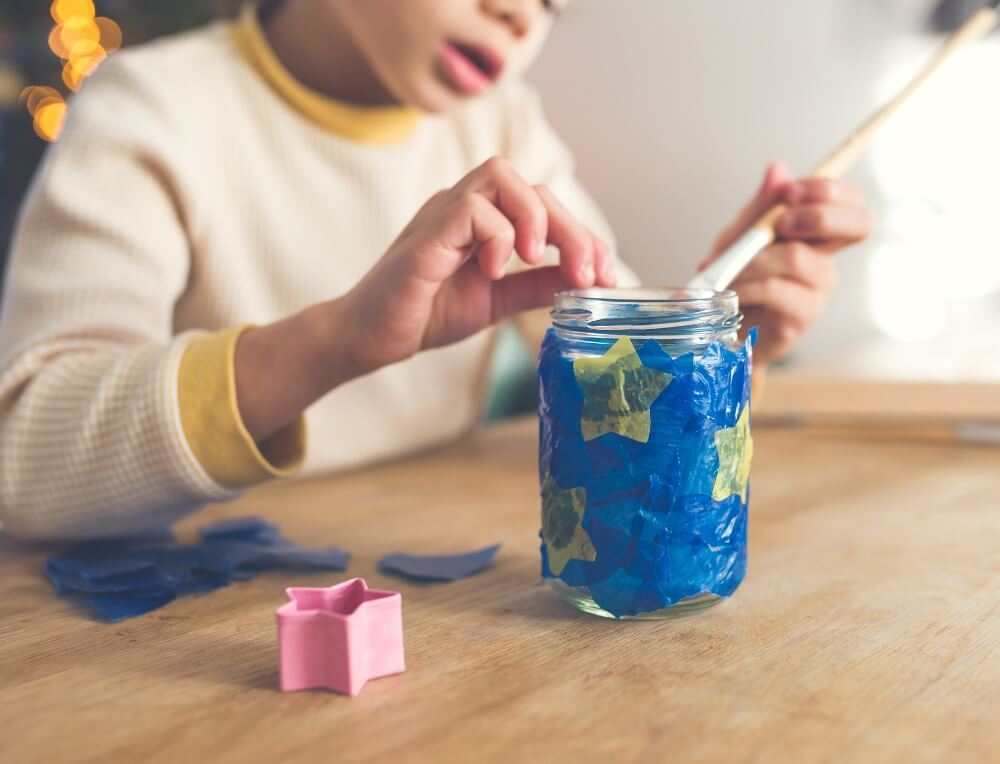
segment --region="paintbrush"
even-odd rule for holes
[[[813,170],[812,177],[833,179],[841,177],[857,160],[884,124],[948,62],[960,49],[987,36],[1000,24],[1000,0],[990,0],[989,5],[978,12],[946,41],[933,58],[903,90],[871,117]],[[776,240],[775,225],[787,208],[785,204],[777,204],[756,221],[745,234],[688,284],[690,289],[710,289],[718,291],[725,290],[746,266],[764,249]]]

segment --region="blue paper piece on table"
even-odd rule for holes
[[[276,566],[285,567],[331,569],[344,570],[348,567],[350,556],[348,552],[338,547],[334,546],[323,549],[315,549],[293,546],[293,547],[276,549],[274,560]]]
[[[179,579],[153,566],[134,571],[101,577],[89,577],[68,571],[65,565],[60,569],[50,561],[46,565],[46,571],[57,590],[61,594],[73,592],[100,593],[114,593],[169,590],[180,583]]]
[[[484,569],[490,564],[500,548],[500,543],[476,551],[454,555],[442,555],[422,556],[403,553],[395,553],[382,557],[378,562],[378,568],[381,572],[400,574],[414,579],[432,581],[455,581],[472,575]]]
[[[216,555],[215,559],[222,564],[233,578],[269,568],[308,568],[346,570],[350,560],[350,555],[347,551],[335,546],[322,549],[305,548],[283,540],[268,546],[248,541],[214,542],[205,545]]]
[[[206,542],[223,541],[245,541],[276,542],[284,540],[278,527],[259,518],[251,517],[237,518],[221,521],[200,530],[201,539]]]
[[[258,518],[240,518],[224,521],[202,528],[200,544],[179,546],[168,529],[126,538],[97,540],[74,545],[61,554],[47,559],[44,569],[58,594],[77,596],[106,620],[115,621],[156,610],[181,595],[208,592],[228,585],[234,581],[249,580],[268,568],[288,568],[346,570],[350,559],[349,553],[337,547],[317,549],[300,546],[282,536],[279,528]]]
[[[90,554],[82,554],[76,557],[70,549],[67,557],[54,557],[49,559],[46,564],[46,570],[52,574],[76,575],[88,579],[100,579],[125,574],[136,574],[144,570],[156,568],[155,560],[144,557],[132,557],[126,556],[115,558],[108,558],[104,555],[95,556],[92,549]]]

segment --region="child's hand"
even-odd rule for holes
[[[790,207],[777,224],[778,240],[755,259],[733,283],[732,288],[739,294],[745,327],[760,326],[760,336],[754,360],[766,365],[788,353],[820,315],[837,281],[837,272],[833,254],[866,238],[874,229],[874,218],[864,205],[862,194],[854,185],[842,181],[812,178],[793,180],[787,165],[776,163],[769,167],[763,183],[756,196],[733,224],[722,233],[710,257],[700,265],[701,270],[742,235],[756,219],[776,203],[783,202]]]
[[[461,340],[511,314],[551,304],[554,293],[562,289],[615,285],[614,262],[608,246],[585,228],[543,187],[532,187],[503,159],[491,159],[462,179],[454,188],[438,193],[426,203],[385,254],[349,293],[272,324],[247,330],[238,341],[234,361],[238,403],[244,426],[259,444],[292,422],[310,405],[340,384],[425,350]],[[549,243],[560,250],[560,264],[505,275],[515,252],[527,265],[539,264]]]
[[[614,262],[608,246],[576,220],[545,187],[533,187],[520,177],[506,160],[493,158],[471,172],[454,187],[437,194],[428,201],[376,265],[344,299],[344,319],[349,325],[339,328],[356,340],[349,350],[360,374],[409,357],[418,351],[459,341],[514,313],[551,304],[554,293],[562,289],[615,285]],[[560,250],[560,266],[538,268],[505,275],[515,252],[523,262],[533,266],[542,260],[547,242]]]

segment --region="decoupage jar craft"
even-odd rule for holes
[[[747,514],[751,457],[750,404],[753,332],[741,342],[739,302],[734,292],[635,289],[615,290],[592,289],[557,294],[551,327],[540,351],[540,473],[542,508],[542,575],[561,596],[585,612],[608,617],[665,617],[709,606],[732,594],[744,578],[747,562]]]

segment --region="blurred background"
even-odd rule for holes
[[[982,5],[974,0],[771,0],[695,4],[679,0],[573,0],[531,77],[544,95],[551,121],[576,151],[580,175],[604,208],[617,233],[621,252],[648,284],[684,284],[716,235],[755,189],[767,161],[782,158],[803,174],[919,68],[947,34]],[[894,121],[850,178],[863,187],[881,222],[876,237],[842,257],[842,285],[824,318],[773,381],[767,407],[775,415],[940,415],[968,419],[987,408],[984,418],[1000,418],[1000,165],[1000,35],[967,52]],[[17,206],[48,140],[55,139],[67,98],[117,45],[116,34],[128,45],[187,28],[234,10],[235,0],[105,0],[96,2],[97,42],[92,28],[66,21],[55,31],[48,1],[5,0],[0,13],[0,251],[5,253]],[[90,0],[59,0],[66,15],[94,8]]]
[[[47,143],[57,138],[67,99],[85,83],[86,77],[123,43],[131,45],[202,24],[221,14],[230,13],[238,6],[238,0],[97,0],[4,0],[0,5],[0,265],[6,255],[17,209]]]
[[[946,35],[983,6],[976,0],[758,0],[754,2],[687,3],[671,0],[578,0],[562,19],[533,76],[544,93],[551,118],[576,151],[580,173],[615,225],[621,251],[649,283],[684,284],[716,235],[754,190],[768,161],[784,158],[803,175],[925,63]],[[880,222],[874,239],[842,256],[842,283],[823,319],[780,373],[773,373],[761,414],[975,418],[1000,419],[1000,97],[1000,34],[964,53],[884,131],[867,157],[848,177],[862,187]]]

